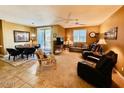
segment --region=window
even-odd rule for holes
[[[82,30],[74,30],[73,33],[73,38],[74,42],[86,42],[86,30],[80,29]]]

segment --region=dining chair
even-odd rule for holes
[[[13,56],[13,60],[15,61],[15,58],[20,55],[20,52],[17,50],[12,48],[8,48],[6,49],[9,54],[9,58],[8,58],[10,61],[10,57]]]
[[[29,56],[30,54],[32,57],[32,54],[34,58],[34,54],[36,49],[34,48],[25,48],[23,52],[23,55],[27,55],[26,56],[28,60]]]

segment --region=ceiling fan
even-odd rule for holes
[[[58,22],[56,23],[63,22],[67,24],[70,24],[68,23],[75,25],[85,25],[87,24],[83,24],[79,23],[79,18],[71,18],[72,14],[71,12],[69,13],[68,14],[66,18],[60,17],[56,17],[59,19],[55,21]]]

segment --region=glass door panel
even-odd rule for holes
[[[37,29],[37,36],[38,44],[40,44],[42,49],[44,49],[45,42],[44,37],[44,30],[42,29]]]
[[[45,49],[47,50],[51,50],[51,29],[46,29],[45,32]]]
[[[52,47],[51,38],[51,32],[52,34],[51,28],[47,29],[49,28],[45,29],[39,28],[37,30],[37,34],[38,38],[37,36],[38,43],[41,45],[41,49],[43,49],[45,51],[51,51]]]

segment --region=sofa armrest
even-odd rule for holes
[[[85,59],[87,59],[88,54],[89,55],[93,55],[93,52],[91,51],[83,51],[82,53],[82,57]]]
[[[83,64],[91,67],[94,68],[96,67],[96,63],[94,63],[89,61],[83,60],[85,61],[79,62]]]
[[[83,62],[78,62],[77,70],[78,72],[79,77],[80,76],[84,75],[91,76],[88,78],[96,78],[97,79],[99,78],[102,79],[100,78],[104,79],[102,73],[95,68],[91,66],[90,66],[87,64],[81,63]]]
[[[87,48],[82,48],[82,51],[91,51]]]
[[[88,60],[96,63],[100,61],[100,58],[98,58],[92,55],[88,55],[87,58]]]

